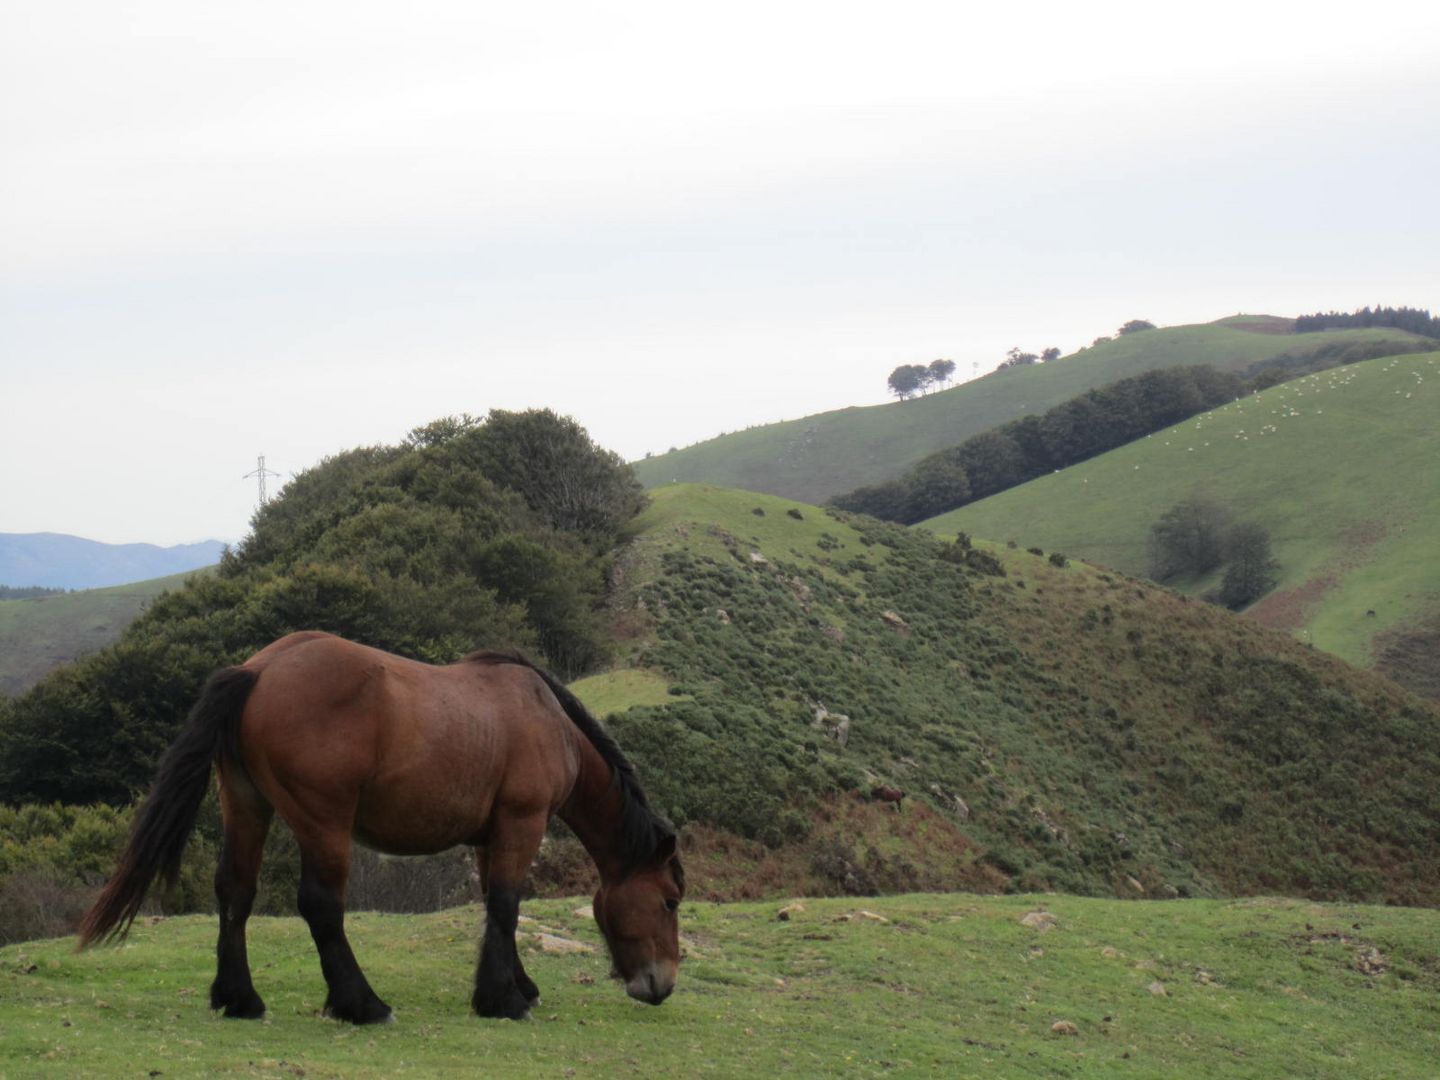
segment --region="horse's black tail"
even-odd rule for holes
[[[83,949],[99,939],[108,940],[126,935],[153,880],[162,875],[172,886],[178,875],[181,857],[209,785],[212,763],[219,757],[236,755],[240,715],[259,674],[244,667],[218,669],[208,680],[183,729],[162,760],[152,790],[139,811],[129,842],[114,874],[80,924],[78,948]]]

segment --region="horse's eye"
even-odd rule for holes
[[[675,912],[678,908],[680,904],[680,900],[676,898],[670,898],[665,900],[665,908],[670,912]]]

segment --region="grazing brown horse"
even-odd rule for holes
[[[673,991],[679,956],[677,910],[685,889],[672,826],[649,807],[630,765],[602,727],[552,675],[515,656],[481,652],[448,667],[429,666],[314,631],[282,637],[242,665],[215,672],[163,762],[117,870],[80,926],[80,947],[126,932],[157,873],[173,879],[216,762],[225,837],[215,879],[219,914],[218,964],[210,1004],[230,1017],[259,1018],[266,1008],[252,985],[244,929],[253,903],[264,841],[276,810],[292,829],[302,854],[298,909],[310,927],[328,989],[326,1013],[356,1024],[390,1020],[391,1008],[372,991],[346,939],[342,919],[352,840],[391,855],[429,854],[463,843],[475,848],[487,915],[471,1006],[481,1016],[520,1019],[538,999],[538,989],[523,969],[515,944],[520,888],[552,816],[558,814],[577,835],[600,871],[593,912],[629,996],[657,1006]]]

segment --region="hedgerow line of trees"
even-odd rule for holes
[[[1148,372],[1094,389],[1038,415],[1024,417],[979,434],[954,447],[927,456],[896,480],[860,488],[832,499],[832,506],[910,525],[1105,452],[1240,396],[1246,390],[1241,378],[1201,365]]]
[[[1294,329],[1298,334],[1334,329],[1367,328],[1383,327],[1404,330],[1427,337],[1440,339],[1440,318],[1434,317],[1425,309],[1402,307],[1367,306],[1350,313],[1332,312],[1317,313],[1296,317]]]
[[[1059,347],[1051,346],[1044,349],[1038,354],[1024,351],[1017,346],[1010,349],[1006,355],[1006,359],[997,366],[996,371],[1001,371],[1009,368],[1032,365],[1038,363],[1049,363],[1060,358],[1062,354]]]
[[[1224,403],[1313,372],[1390,355],[1428,351],[1428,344],[1412,341],[1361,340],[1301,345],[1257,362],[1238,375],[1223,374],[1205,365],[1152,371],[1091,390],[1040,415],[1015,420],[922,459],[896,479],[846,492],[830,501],[837,508],[906,524],[916,523],[1092,457]]]

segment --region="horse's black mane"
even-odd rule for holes
[[[676,836],[674,825],[650,806],[633,767],[613,738],[579,700],[551,673],[535,664],[519,653],[482,650],[464,657],[466,662],[489,664],[514,664],[528,668],[537,674],[555,696],[567,715],[611,768],[613,785],[618,786],[622,801],[618,840],[618,853],[626,873],[653,862],[662,843]],[[684,887],[684,877],[680,861],[677,856],[670,862],[677,886]]]

